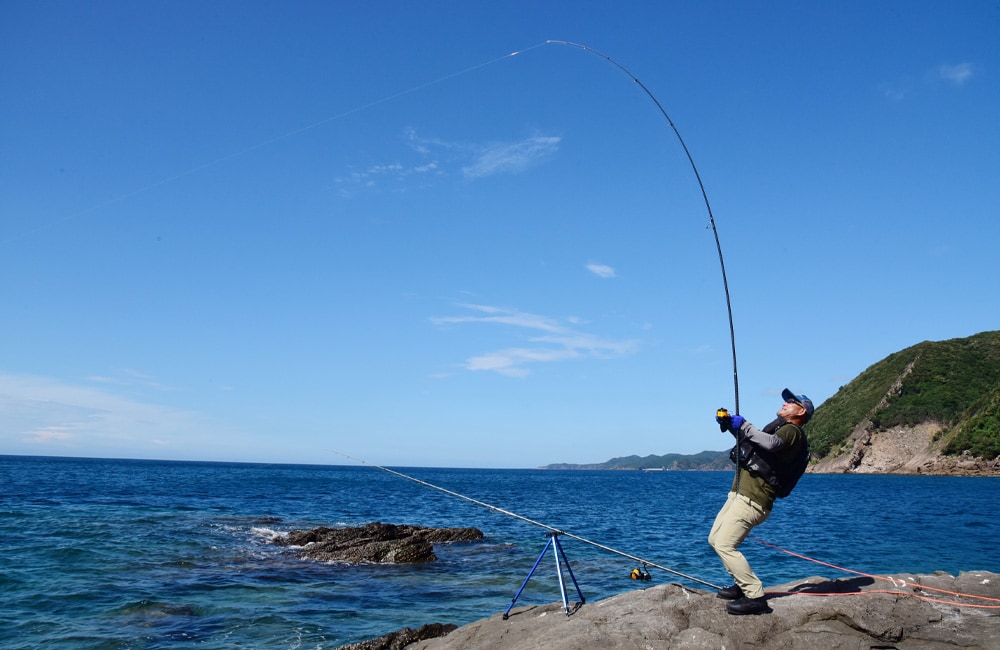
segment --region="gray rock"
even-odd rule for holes
[[[441,543],[483,540],[483,532],[474,528],[429,528],[417,526],[388,524],[373,522],[361,527],[333,529],[324,527],[308,530],[295,530],[273,540],[276,544],[293,548],[301,555],[318,561],[354,564],[365,563],[410,563],[431,562],[436,560],[432,544]]]
[[[571,609],[572,615],[566,617],[561,603],[515,608],[507,621],[500,613],[457,629],[443,637],[411,643],[406,650],[536,650],[614,649],[619,650],[675,649],[704,650],[720,648],[786,650],[894,648],[904,650],[1000,649],[1000,575],[986,572],[962,572],[957,578],[943,573],[897,578],[895,584],[866,577],[832,580],[817,577],[767,589],[772,613],[754,616],[734,616],[727,613],[724,602],[708,592],[670,583],[630,592]],[[965,599],[943,593],[920,591],[918,585],[989,597],[991,601]],[[949,604],[956,602],[990,606],[992,610]],[[947,602],[934,602],[914,597],[916,593]]]
[[[418,641],[444,636],[457,628],[457,625],[449,624],[434,623],[425,625],[418,629],[404,628],[398,631],[370,640],[342,646],[336,650],[400,650],[408,645]]]

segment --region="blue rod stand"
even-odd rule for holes
[[[512,609],[548,550],[553,546],[556,562],[556,567],[565,614],[569,616],[571,612],[569,606],[562,568],[563,563],[570,576],[577,591],[580,605],[585,604],[585,599],[580,589],[577,581],[560,543],[558,538],[559,532],[552,532],[547,534],[548,540],[545,547],[537,559],[512,601],[503,615],[503,620],[507,620]]]

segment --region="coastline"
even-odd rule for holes
[[[500,613],[458,628],[443,636],[393,646],[393,634],[341,648],[345,650],[376,650],[405,647],[409,650],[536,650],[574,650],[580,648],[638,650],[660,647],[712,650],[722,647],[740,648],[767,647],[776,650],[847,647],[1000,648],[1000,574],[983,571],[972,571],[953,576],[940,572],[928,575],[866,576],[836,579],[813,577],[767,588],[770,614],[754,616],[733,616],[726,613],[724,603],[712,593],[671,582],[620,594],[593,603],[571,604],[570,616],[565,614],[562,603],[514,608],[506,621]]]

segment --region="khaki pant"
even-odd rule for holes
[[[736,549],[744,540],[752,528],[764,522],[771,513],[746,497],[730,491],[727,501],[717,515],[707,541],[719,556],[725,568],[747,598],[758,598],[764,595],[763,584],[754,573],[742,553]]]

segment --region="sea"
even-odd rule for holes
[[[564,531],[559,543],[587,604],[626,591],[670,581],[708,589],[677,574],[720,586],[730,582],[705,538],[732,481],[731,472],[390,468],[398,475],[368,465],[288,465],[0,456],[0,649],[333,648],[433,622],[463,624],[504,612],[516,600],[517,606],[561,601],[556,554],[545,526]],[[744,553],[767,586],[815,576],[851,577],[850,571],[883,575],[986,570],[1000,573],[1000,478],[808,474],[743,545]],[[437,527],[477,527],[486,535],[482,542],[437,545],[435,562],[415,565],[344,565],[309,561],[274,543],[275,537],[294,529],[355,526],[374,521]],[[653,579],[644,583],[630,578],[633,568],[646,568]],[[578,599],[572,578],[562,569],[570,602]]]

